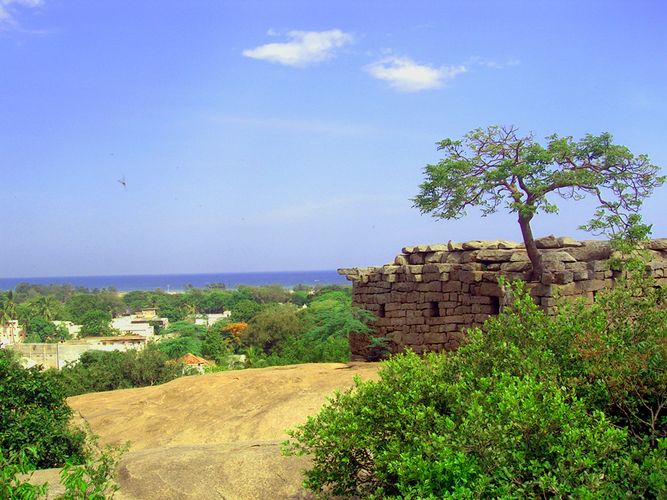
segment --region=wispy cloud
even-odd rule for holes
[[[35,8],[40,7],[44,4],[43,0],[0,0],[0,29],[11,27],[15,27],[19,24],[16,18],[16,12],[23,8]]]
[[[415,92],[440,88],[447,82],[467,71],[464,65],[434,67],[427,64],[420,64],[406,57],[389,56],[367,66],[366,69],[370,75],[377,79],[385,81],[394,89],[404,92]]]
[[[250,58],[272,62],[290,66],[302,67],[307,65],[324,61],[333,57],[336,49],[352,42],[353,38],[351,34],[335,29],[321,32],[311,31],[291,31],[287,33],[288,41],[280,43],[270,43],[251,49],[247,49],[242,52],[243,55]],[[274,31],[269,31],[269,35],[275,35]]]
[[[492,69],[504,69],[510,67],[518,66],[520,64],[520,60],[513,58],[501,62],[493,60],[478,56],[471,56],[466,62],[467,65],[474,66],[472,65],[480,66]]]

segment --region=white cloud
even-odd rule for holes
[[[448,81],[465,72],[465,66],[443,66],[438,68],[423,64],[419,64],[406,57],[389,56],[367,66],[366,69],[374,78],[388,82],[391,87],[404,92],[412,92],[440,88]]]
[[[15,18],[15,12],[18,7],[33,8],[39,7],[43,5],[43,0],[0,0],[0,29],[3,26],[14,26],[18,23]]]
[[[251,49],[246,49],[241,53],[246,57],[273,62],[285,65],[301,67],[306,65],[323,61],[333,57],[335,50],[351,42],[353,38],[351,34],[335,29],[321,32],[309,31],[291,31],[287,33],[288,41],[281,43],[270,43]],[[268,35],[276,35],[271,30]]]

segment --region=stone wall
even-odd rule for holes
[[[144,347],[145,343],[138,346],[132,345],[121,345],[111,343],[107,345],[87,343],[16,343],[6,347],[19,353],[22,359],[23,366],[31,366],[40,365],[45,369],[50,368],[61,369],[68,364],[77,362],[83,353],[92,350],[111,352],[116,350],[121,351],[125,351],[131,349],[140,349]],[[113,339],[113,337],[108,337],[108,339]]]
[[[466,328],[481,325],[488,316],[498,313],[508,298],[498,283],[500,275],[509,280],[520,279],[526,281],[530,279],[531,265],[523,244],[496,240],[440,244],[405,247],[392,263],[379,267],[339,269],[338,272],[353,282],[353,300],[355,305],[373,312],[377,319],[373,324],[374,336],[387,338],[392,353],[400,352],[409,347],[416,352],[452,350],[458,346]],[[536,241],[545,262],[545,272],[539,281],[529,281],[527,285],[536,302],[549,312],[553,311],[559,297],[566,299],[580,297],[591,303],[597,292],[612,286],[619,273],[610,270],[609,259],[615,256],[607,241],[578,241],[571,238],[549,236]],[[657,239],[647,244],[651,262],[647,268],[661,286],[667,285],[667,239]],[[353,359],[358,360],[373,357],[368,335],[350,334],[350,343]]]

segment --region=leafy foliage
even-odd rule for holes
[[[89,433],[86,445],[86,460],[81,464],[76,464],[68,460],[61,470],[60,477],[60,482],[65,486],[66,490],[61,500],[105,500],[111,498],[119,488],[114,479],[115,471],[121,457],[129,448],[129,443],[122,445],[108,445],[100,448],[97,437]]]
[[[37,485],[33,485],[30,481],[35,468],[32,460],[37,457],[37,452],[34,446],[15,451],[6,452],[0,447],[0,498],[11,500],[15,500],[33,499],[45,496],[48,488],[48,484]]]
[[[263,310],[262,305],[251,299],[242,299],[234,305],[230,319],[234,322],[249,322]]]
[[[424,170],[426,179],[420,186],[420,193],[412,200],[422,213],[431,213],[435,218],[454,219],[464,216],[468,207],[480,206],[484,216],[493,213],[503,206],[511,213],[516,213],[528,254],[535,270],[539,275],[542,270],[542,259],[535,245],[530,222],[538,212],[555,213],[558,209],[548,196],[578,200],[589,194],[597,199],[598,207],[589,223],[582,227],[598,232],[622,233],[634,222],[644,199],[665,182],[665,177],[657,175],[659,168],[645,155],[634,155],[627,147],[614,144],[609,132],[596,136],[589,134],[577,141],[570,137],[548,136],[546,147],[537,143],[532,135],[519,136],[515,127],[492,126],[471,131],[461,140],[445,139],[438,143],[438,150],[445,151],[445,156],[439,163],[427,165]]]
[[[181,375],[181,369],[179,365],[168,362],[169,358],[165,353],[150,345],[141,351],[131,350],[123,352],[88,351],[82,354],[78,363],[64,368],[60,372],[60,376],[64,380],[68,396],[86,393],[155,385],[167,382]]]
[[[97,309],[93,309],[84,313],[81,317],[81,325],[80,336],[107,336],[111,335],[115,332],[110,325],[111,319],[111,315],[104,311]]]
[[[356,390],[337,394],[320,414],[292,432],[292,441],[285,445],[289,453],[310,453],[314,459],[314,467],[306,473],[306,485],[314,491],[338,496],[448,498],[498,497],[509,498],[557,496],[617,498],[622,497],[661,497],[667,494],[667,450],[665,406],[667,395],[667,315],[662,294],[632,279],[588,307],[578,304],[563,307],[556,317],[547,317],[518,284],[514,288],[515,304],[485,323],[483,330],[470,330],[466,344],[453,354],[427,354],[423,359],[410,352],[384,363],[379,382],[357,382]]]
[[[39,316],[31,319],[27,324],[27,335],[26,342],[58,342],[63,340],[67,340],[70,336],[66,328],[61,326],[57,326],[44,318]]]
[[[268,355],[289,338],[297,335],[302,331],[301,319],[298,313],[299,311],[294,305],[274,305],[263,309],[249,323],[248,329],[243,333],[242,342],[246,345],[256,346]]]
[[[64,493],[56,498],[60,500],[103,500],[111,498],[119,488],[114,478],[116,468],[121,457],[129,449],[129,444],[123,445],[110,445],[103,447],[99,446],[97,437],[88,432],[85,447],[85,460],[80,464],[70,458],[65,463],[61,470],[60,481],[65,488]],[[11,500],[32,500],[50,497],[48,493],[48,482],[41,485],[34,485],[31,481],[35,468],[34,460],[37,453],[35,447],[28,447],[17,452],[6,453],[0,448],[0,498]]]
[[[72,413],[65,400],[66,392],[55,372],[40,372],[37,368],[25,369],[15,360],[12,351],[0,349],[0,434],[0,449],[7,453],[20,453],[30,448],[35,451],[30,459],[38,468],[62,466],[68,458],[78,461],[83,457],[83,447],[84,434],[70,427],[69,421]]]

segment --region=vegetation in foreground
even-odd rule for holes
[[[314,466],[306,472],[305,486],[317,494],[385,498],[511,498],[562,497],[601,498],[664,498],[667,494],[667,313],[665,292],[644,279],[635,277],[599,298],[593,306],[564,305],[556,317],[546,317],[520,285],[515,285],[516,302],[499,316],[488,320],[482,329],[470,331],[467,342],[456,353],[419,356],[409,352],[384,363],[379,382],[358,382],[354,390],[337,394],[319,414],[291,432],[292,439],[284,445],[288,454],[311,454]]]
[[[16,360],[12,351],[2,349],[0,353],[0,459],[0,499],[28,499],[45,498],[48,492],[47,485],[35,485],[30,483],[31,472],[39,468],[62,467],[60,480],[65,487],[64,499],[109,499],[118,488],[113,478],[117,462],[127,446],[114,446],[100,447],[92,433],[74,427],[71,420],[72,412],[65,399],[65,390],[61,380],[52,371],[42,372],[35,368],[25,369]]]

